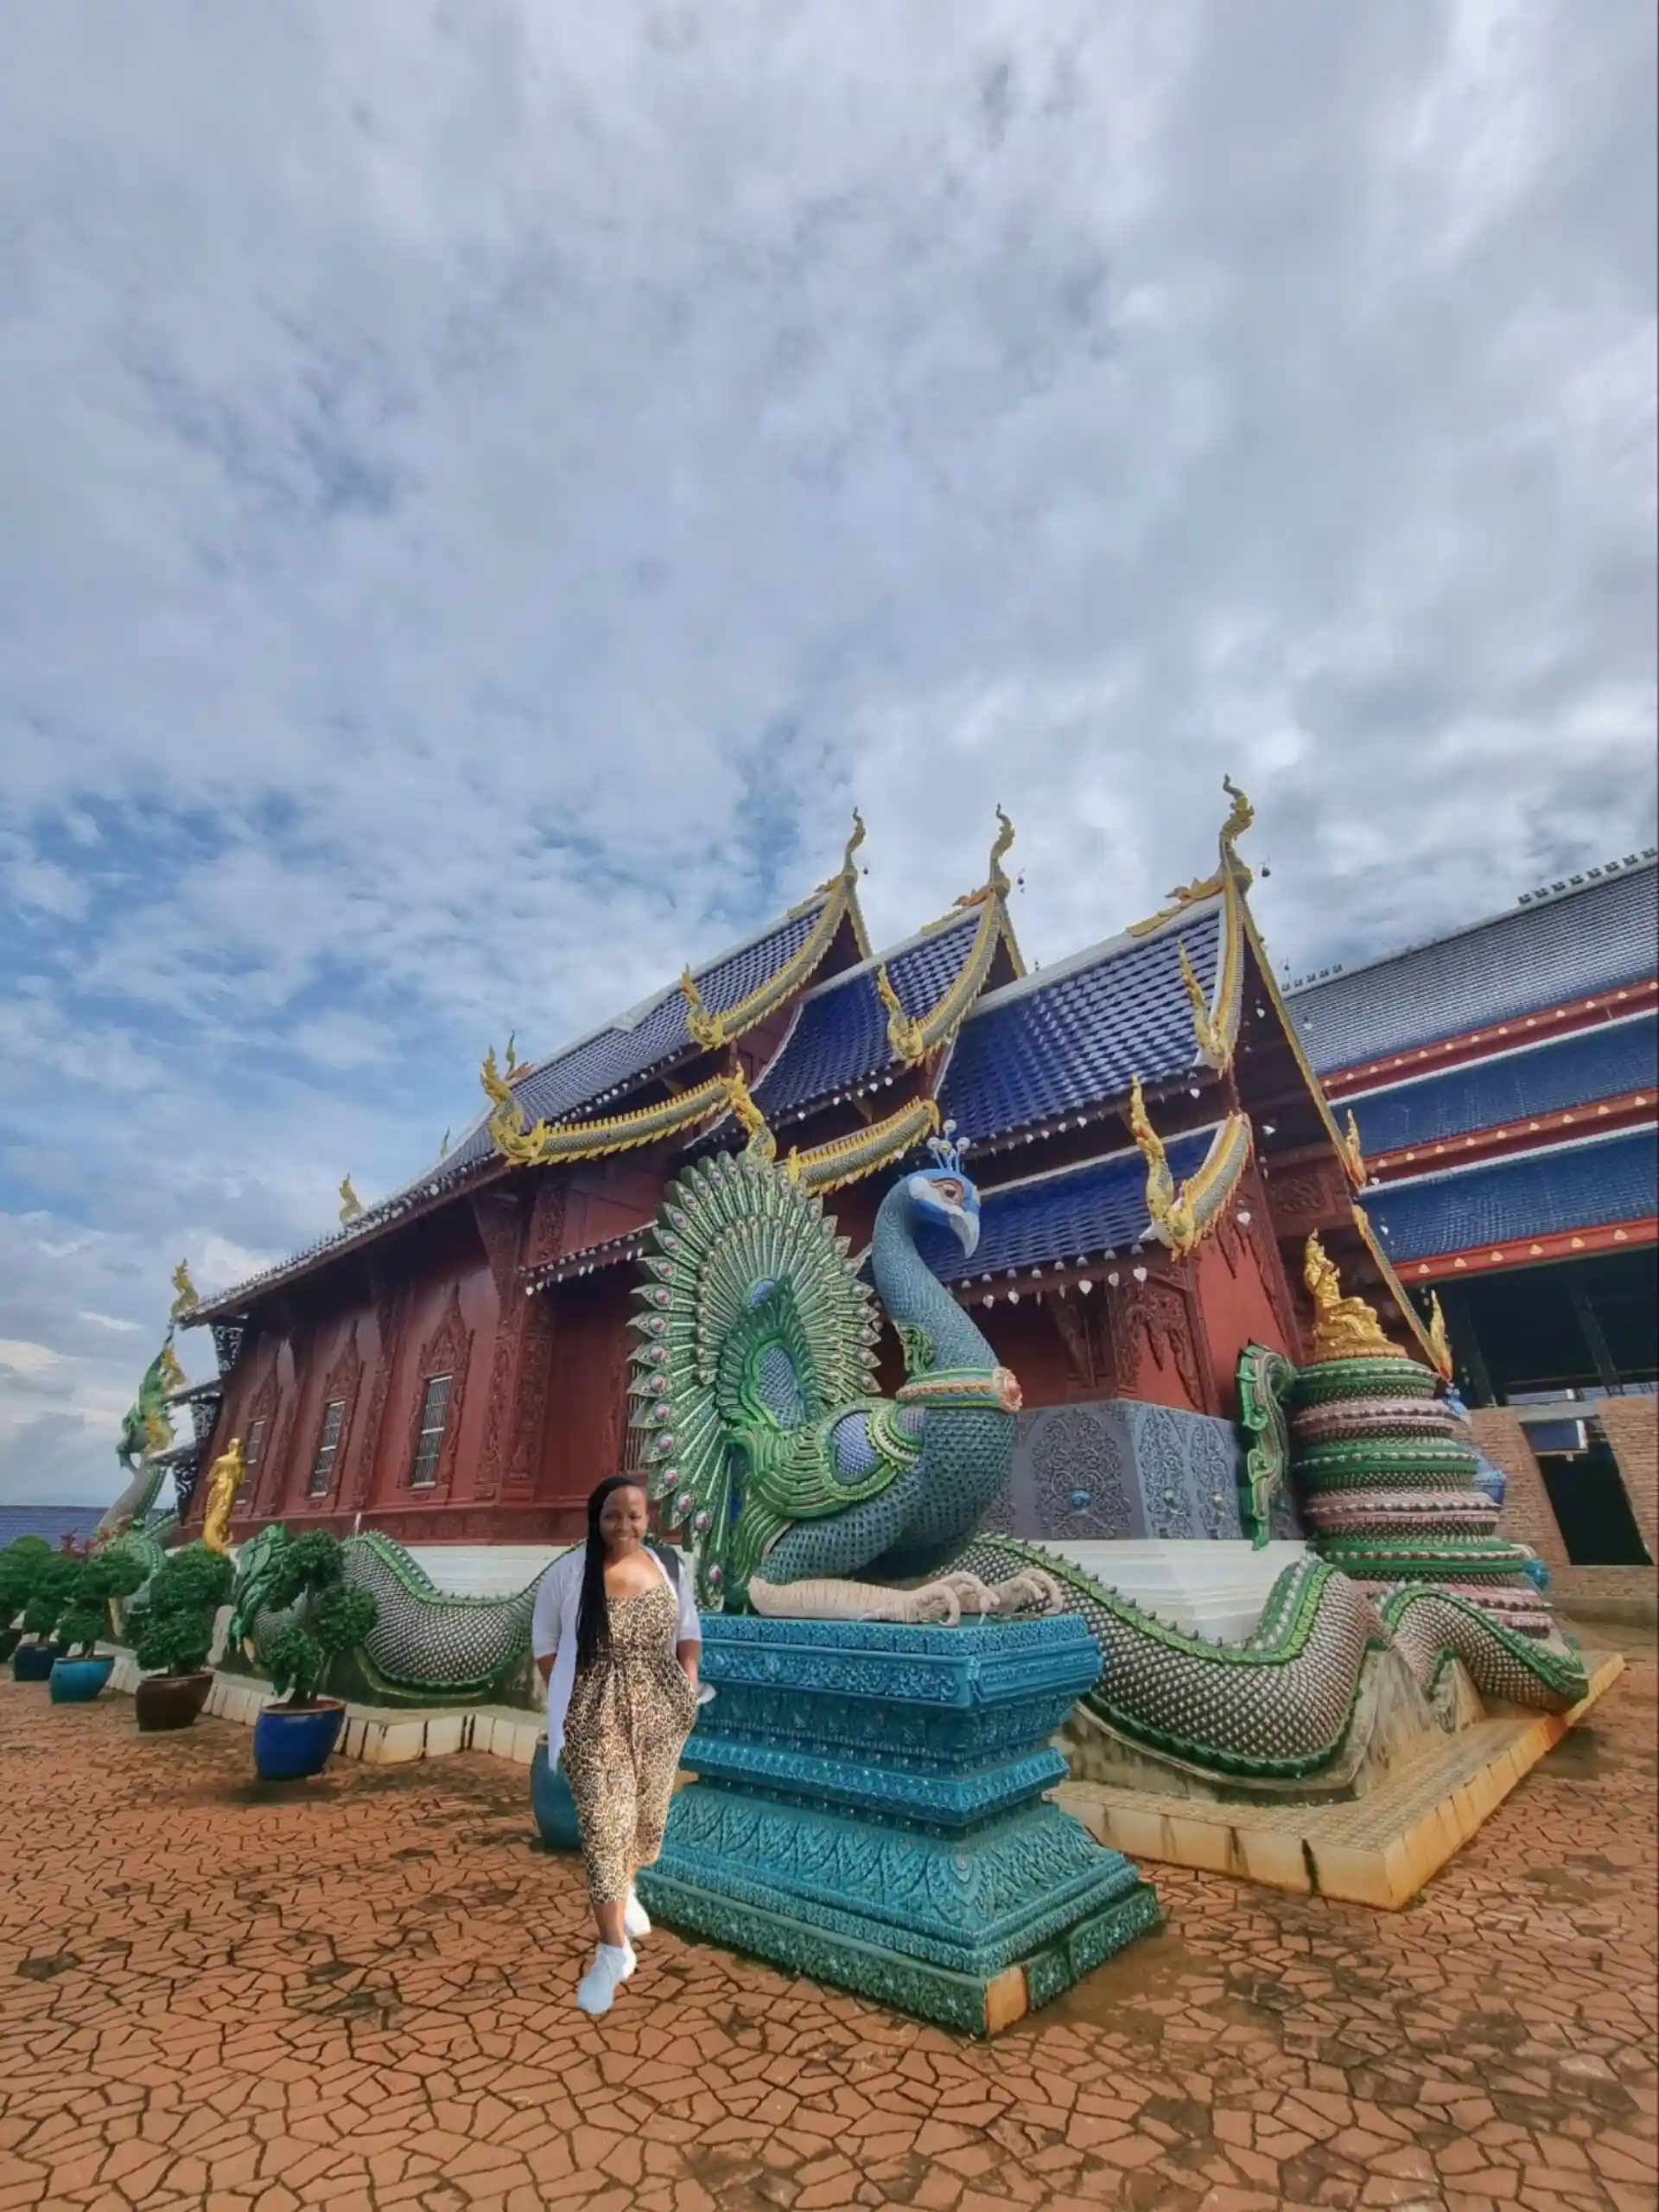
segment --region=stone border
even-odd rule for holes
[[[1230,1875],[1262,1885],[1394,1910],[1407,1906],[1523,1777],[1580,1719],[1625,1669],[1622,1656],[1586,1654],[1590,1694],[1565,1714],[1515,1713],[1483,1721],[1431,1745],[1390,1779],[1359,1798],[1334,1804],[1227,1804],[1116,1789],[1094,1783],[1066,1783],[1055,1793],[1058,1802],[1104,1844],[1129,1856]]]

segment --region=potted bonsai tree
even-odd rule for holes
[[[81,1573],[73,1560],[49,1549],[43,1557],[35,1554],[24,1589],[21,1624],[23,1638],[14,1649],[11,1661],[14,1678],[21,1681],[48,1681],[60,1651],[54,1633]]]
[[[107,1683],[114,1664],[113,1655],[97,1653],[99,1638],[112,1635],[111,1601],[133,1594],[147,1579],[146,1569],[126,1552],[112,1551],[94,1555],[75,1569],[67,1603],[57,1623],[57,1638],[62,1652],[50,1669],[50,1695],[53,1702],[88,1702],[97,1698]]]
[[[170,1553],[149,1581],[144,1609],[137,1615],[136,1660],[142,1675],[134,1700],[137,1728],[145,1733],[189,1727],[204,1707],[214,1679],[207,1666],[218,1608],[229,1599],[235,1575],[229,1556],[197,1544]]]
[[[333,1659],[356,1648],[373,1628],[378,1609],[370,1593],[344,1586],[342,1553],[338,1541],[324,1531],[310,1531],[289,1541],[276,1557],[265,1603],[272,1612],[293,1608],[296,1616],[275,1635],[266,1658],[281,1702],[264,1709],[254,1725],[254,1751],[257,1770],[264,1779],[294,1779],[319,1773],[339,1740],[345,1718],[344,1701],[317,1694]]]
[[[53,1556],[51,1548],[42,1537],[25,1535],[0,1550],[0,1662],[10,1659],[22,1637],[20,1617],[31,1594],[41,1561]]]

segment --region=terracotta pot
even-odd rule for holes
[[[135,1694],[136,1723],[141,1733],[175,1731],[190,1727],[200,1715],[213,1687],[214,1676],[210,1669],[181,1675],[153,1675],[141,1678]]]

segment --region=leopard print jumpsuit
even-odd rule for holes
[[[620,1902],[627,1897],[632,1867],[652,1865],[658,1857],[681,1751],[697,1714],[697,1694],[675,1656],[679,1611],[672,1591],[664,1586],[609,1601],[610,1647],[574,1680],[566,1723],[563,1760],[575,1800],[590,1897],[596,1904]]]

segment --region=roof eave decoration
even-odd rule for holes
[[[1402,1283],[1391,1261],[1380,1243],[1362,1206],[1356,1205],[1351,1208],[1352,1224],[1383,1280],[1395,1306],[1425,1359],[1440,1373],[1440,1353],[1429,1328],[1426,1326],[1415,1306]]]
[[[794,955],[736,1005],[718,1014],[707,1007],[689,965],[680,978],[679,988],[687,1003],[687,1027],[694,1042],[702,1050],[717,1050],[744,1034],[768,1016],[809,981],[827,954],[843,918],[850,920],[861,957],[868,955],[868,936],[855,894],[859,869],[855,856],[866,836],[865,825],[855,810],[853,830],[846,845],[841,870],[813,893],[823,903],[812,927]]]
[[[480,1075],[482,1086],[493,1104],[487,1128],[497,1154],[512,1166],[521,1167],[602,1158],[677,1135],[720,1112],[733,1112],[746,1128],[753,1126],[744,1113],[759,1120],[741,1074],[733,1070],[650,1106],[603,1120],[553,1124],[542,1121],[527,1126],[523,1109],[497,1067],[493,1048],[486,1055]]]
[[[859,1179],[898,1160],[927,1137],[938,1134],[941,1125],[939,1109],[930,1096],[908,1103],[880,1122],[803,1153],[792,1148],[785,1165],[789,1177],[816,1195],[824,1195]]]
[[[1193,1175],[1177,1186],[1168,1164],[1164,1143],[1153,1128],[1147,1112],[1139,1077],[1131,1084],[1130,1127],[1147,1166],[1146,1200],[1150,1235],[1164,1243],[1177,1259],[1189,1255],[1217,1224],[1248,1164],[1254,1143],[1249,1117],[1242,1113],[1230,1114],[1217,1128],[1208,1154]]]
[[[999,824],[998,836],[992,848],[986,880],[979,887],[958,898],[949,911],[924,926],[923,936],[938,933],[958,921],[965,912],[978,906],[982,910],[979,936],[957,982],[963,993],[954,1017],[946,1026],[953,1029],[972,1003],[989,969],[999,938],[1007,946],[1017,979],[1027,972],[1007,906],[1013,885],[1001,864],[1016,838],[1014,826],[1000,804],[995,810]],[[976,978],[970,991],[965,988],[964,979],[971,973]],[[942,1007],[955,998],[954,991],[940,1002]]]

